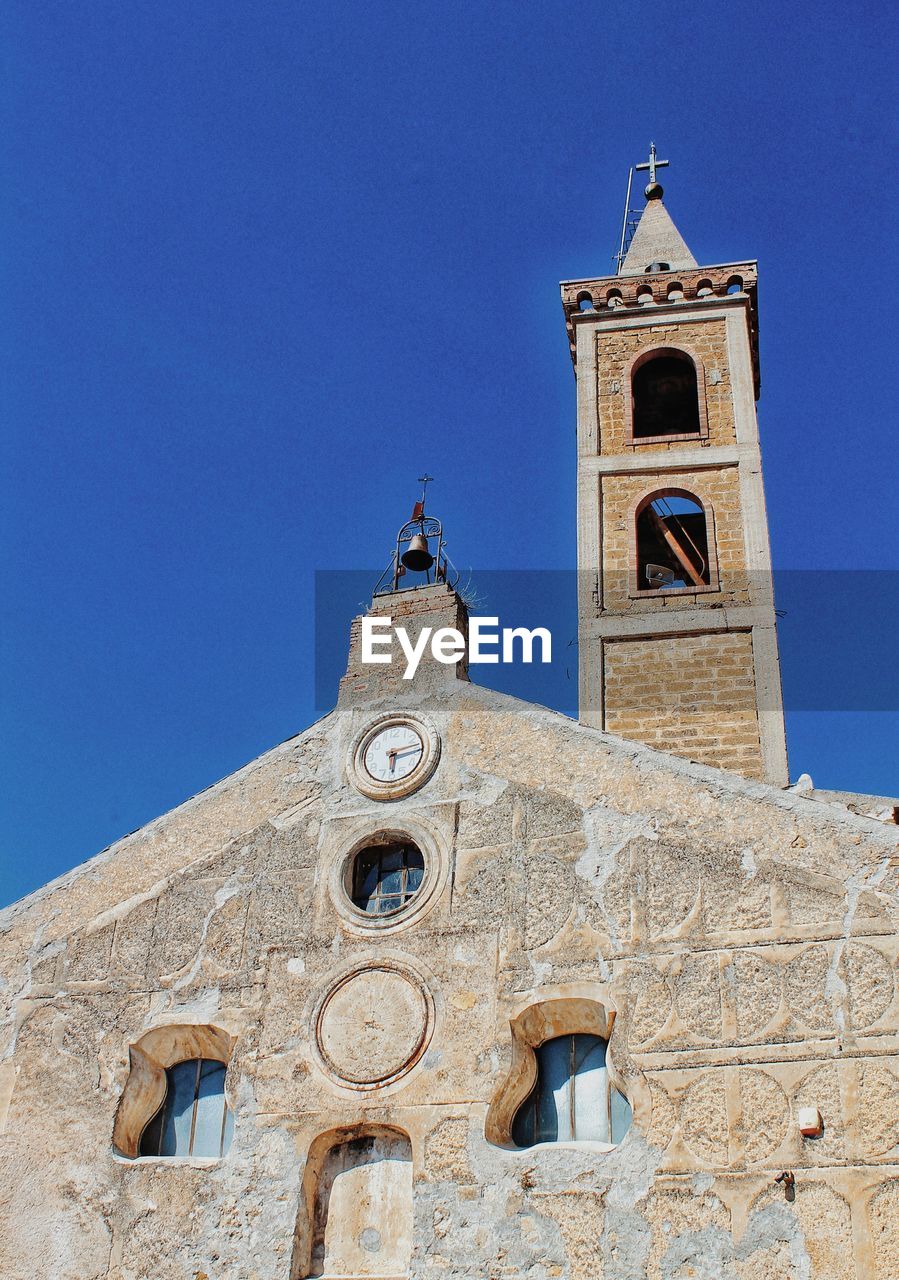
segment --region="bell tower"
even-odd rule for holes
[[[655,171],[664,164],[650,151],[646,203],[629,243],[623,233],[616,275],[562,282],[562,298],[577,384],[580,719],[591,725],[691,759],[785,786],[788,776],[768,532],[756,408],[759,390],[757,264],[751,261],[700,267],[667,212]]]

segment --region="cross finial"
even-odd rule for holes
[[[416,504],[416,509],[420,515],[424,513],[426,495],[426,491],[428,483],[432,482],[435,477],[425,474],[418,478],[418,483],[422,483],[422,495],[420,503]]]
[[[653,187],[656,183],[656,169],[662,167],[666,167],[670,164],[668,160],[658,160],[655,145],[651,140],[649,159],[647,163],[640,163],[635,166],[636,170],[641,171],[649,171],[650,180],[649,185]]]

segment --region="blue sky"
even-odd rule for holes
[[[884,4],[592,4],[232,3],[14,2],[7,10],[2,99],[2,336],[3,752],[0,900],[8,901],[43,883],[304,727],[315,717],[312,622],[315,570],[380,568],[426,468],[456,563],[477,569],[556,570],[574,567],[574,388],[556,282],[611,269],[628,167],[657,140],[668,207],[700,263],[760,258],[763,447],[774,562],[783,569],[851,571],[821,578],[820,598],[839,603],[856,570],[897,570],[894,305],[895,187],[885,159],[896,147],[892,13]],[[792,774],[808,769],[819,785],[898,792],[899,701],[879,691],[881,712],[846,685],[894,660],[896,578],[878,574],[826,632],[815,630],[816,606],[789,608],[781,630],[788,704],[798,675],[820,692],[820,704],[788,716]]]

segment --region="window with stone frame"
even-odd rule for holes
[[[112,1136],[115,1152],[130,1160],[142,1156],[164,1157],[190,1155],[217,1158],[226,1152],[231,1140],[233,1120],[223,1089],[236,1038],[223,1028],[207,1024],[161,1024],[143,1033],[129,1048],[129,1072],[117,1107]]]
[[[646,1099],[636,1078],[625,1083],[609,1053],[610,1041],[616,1014],[605,1002],[602,990],[592,983],[577,983],[544,990],[544,999],[525,1004],[510,1021],[512,1048],[508,1074],[498,1087],[488,1107],[483,1131],[488,1142],[504,1148],[527,1148],[540,1145],[590,1143],[599,1149],[610,1150],[623,1139],[636,1108],[646,1124]]]
[[[371,915],[385,915],[398,911],[412,899],[421,887],[424,875],[424,858],[418,847],[409,841],[395,841],[361,849],[354,857],[352,871],[352,903],[360,910]]]
[[[140,1155],[175,1157],[187,1156],[219,1158],[225,1154],[230,1146],[233,1130],[233,1116],[226,1102],[224,1088],[226,1064],[208,1059],[189,1059],[166,1069],[166,1091],[163,1104],[144,1130],[140,1144]]]
[[[527,1147],[542,1143],[597,1142],[615,1145],[621,1141],[631,1123],[631,1108],[626,1098],[610,1083],[606,1062],[607,1042],[598,1036],[589,1034],[570,1034],[549,1039],[535,1049],[537,1069],[534,1088],[515,1114],[510,1135],[517,1146]]]

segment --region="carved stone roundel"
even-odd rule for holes
[[[429,1002],[420,985],[410,976],[392,967],[377,965],[355,971],[342,979],[326,996],[318,1016],[317,1041],[323,1059],[335,1076],[356,1087],[373,1087],[388,1082],[410,1069],[422,1055],[430,1033]]]

